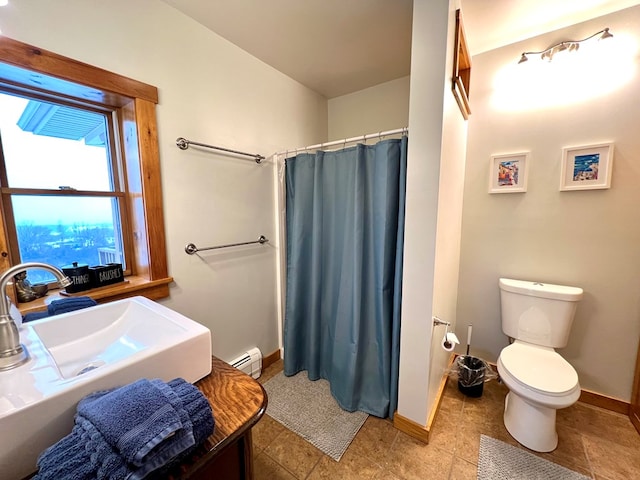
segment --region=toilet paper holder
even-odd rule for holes
[[[436,316],[432,317],[434,327],[435,326],[445,326],[445,333],[442,340],[441,345],[444,350],[448,351],[452,351],[455,347],[455,345],[460,343],[458,339],[454,332],[449,331],[450,326],[451,326],[450,322],[445,321]]]
[[[434,326],[439,326],[444,325],[447,327],[447,331],[450,326],[450,322],[444,321],[439,318],[440,317],[434,316],[432,317]]]

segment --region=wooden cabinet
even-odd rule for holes
[[[215,422],[215,432],[187,459],[180,465],[171,471],[168,478],[178,480],[188,479],[201,480],[251,480],[253,476],[253,460],[251,429],[265,413],[267,404],[267,396],[262,386],[251,377],[217,358],[212,358],[212,373],[195,384],[209,400],[213,411]]]
[[[212,361],[212,372],[195,384],[210,402],[215,420],[214,433],[179,465],[171,469],[165,477],[169,480],[253,480],[253,459],[251,429],[264,415],[267,405],[267,395],[261,384],[246,374],[213,356]],[[30,479],[35,473],[23,479]]]

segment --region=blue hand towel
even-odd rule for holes
[[[33,480],[126,480],[132,473],[123,458],[117,454],[90,422],[76,418],[76,423],[71,433],[42,453],[38,459],[38,465],[39,471]]]
[[[42,311],[40,312],[34,312],[28,313],[23,316],[23,323],[25,323],[43,318],[49,317],[50,316],[48,312],[49,311]]]
[[[186,413],[181,416],[178,410],[182,409],[182,405],[170,388],[160,380],[156,382],[143,379],[126,386],[107,392],[99,392],[84,398],[78,405],[78,415],[87,420],[104,436],[105,440],[117,450],[127,462],[140,467],[147,461],[146,457],[161,443],[171,437],[174,455],[193,445],[192,425]],[[170,393],[174,396],[170,399],[166,397]],[[178,433],[187,433],[179,436]]]
[[[147,456],[149,461],[144,465],[139,467],[127,462],[118,450],[112,446],[94,425],[80,414],[76,415],[75,426],[70,434],[43,452],[38,459],[39,472],[33,480],[57,480],[61,479],[86,480],[92,479],[107,480],[133,480],[142,479],[153,473],[153,478],[163,478],[162,473],[183,459],[208,437],[213,433],[215,423],[209,402],[196,387],[179,378],[166,384],[158,379],[149,381],[168,396],[168,400],[178,406],[182,411],[182,418],[186,418],[193,426],[194,445],[176,456],[165,461],[161,451],[167,452],[171,447],[171,440],[179,435],[170,437]],[[86,406],[120,389],[97,392],[86,397],[81,402]],[[115,423],[120,422],[120,413],[111,419]]]
[[[177,378],[167,383],[169,385],[182,402],[187,413],[193,425],[193,433],[196,446],[203,442],[214,432],[215,426],[215,421],[211,407],[208,400],[203,395],[198,388],[181,378]]]
[[[176,431],[172,436],[158,444],[151,450],[144,455],[139,454],[132,463],[140,468],[131,479],[143,478],[149,473],[165,465],[182,453],[188,450],[196,444],[196,442],[193,431],[193,424],[188,412],[184,407],[182,399],[178,396],[170,386],[158,379],[151,381],[165,396],[178,414],[183,427]]]
[[[97,302],[88,296],[81,296],[77,297],[67,298],[56,300],[54,300],[49,304],[47,309],[50,316],[65,313],[72,311],[97,305]]]
[[[81,297],[68,298],[52,301],[48,306],[46,312],[37,312],[27,313],[23,318],[24,323],[55,315],[90,307],[97,305],[97,302],[91,298],[86,296],[79,296]]]
[[[180,476],[180,464],[191,454],[214,432],[215,424],[215,420],[209,402],[196,387],[190,384],[183,379],[179,378],[168,382],[173,390],[181,399],[190,418],[193,423],[193,432],[195,439],[195,445],[181,454],[165,465],[152,473],[148,478],[154,480],[163,480]]]

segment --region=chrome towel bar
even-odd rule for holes
[[[254,158],[256,163],[260,164],[265,158],[264,156],[257,154],[253,154],[239,151],[216,146],[210,145],[189,140],[182,137],[178,137],[176,141],[176,145],[182,150],[188,149],[189,145],[194,145],[235,154],[240,155],[246,156]]]
[[[200,251],[224,248],[238,246],[254,244],[258,243],[261,244],[268,243],[269,241],[265,236],[261,235],[258,240],[254,241],[245,242],[229,244],[215,246],[211,247],[201,248],[196,247],[193,243],[189,243],[185,248],[185,252],[190,255],[192,255]]]

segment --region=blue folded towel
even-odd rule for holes
[[[98,479],[121,480],[127,479],[133,473],[122,458],[104,439],[98,431],[87,420],[77,419],[72,432],[61,440],[43,452],[38,459],[38,472],[34,479],[43,480],[94,480]]]
[[[215,426],[215,421],[211,407],[208,400],[203,395],[198,388],[181,378],[177,378],[168,382],[169,386],[180,399],[193,425],[193,433],[195,441],[194,447],[202,443],[213,433]]]
[[[78,297],[66,298],[52,301],[48,306],[47,310],[50,316],[65,313],[72,311],[97,305],[97,302],[88,296],[80,296]]]
[[[48,306],[46,312],[34,312],[24,315],[23,320],[24,323],[55,315],[90,307],[97,305],[97,302],[88,296],[79,296],[81,297],[68,298],[52,301]]]
[[[23,323],[25,323],[43,318],[49,317],[50,316],[48,312],[49,311],[43,311],[41,312],[36,312],[28,313],[23,316]]]
[[[152,473],[156,474],[182,459],[213,433],[214,427],[213,415],[208,401],[197,388],[179,377],[166,384],[158,379],[141,381],[113,390],[97,392],[86,397],[79,403],[74,428],[70,434],[43,452],[38,459],[39,471],[35,479],[42,480],[56,480],[64,478],[82,479],[117,479],[136,480],[144,478]],[[147,425],[151,432],[158,433],[161,422],[158,418],[169,418],[171,423],[176,418],[166,414],[160,405],[163,401],[173,407],[182,426],[151,448],[147,440],[154,436],[136,423],[124,423],[133,421],[133,414],[127,410],[132,407],[137,410],[141,421]],[[141,410],[133,403],[146,403],[147,417],[142,419]],[[138,390],[151,394],[152,400],[140,398]],[[122,406],[120,411],[115,407],[116,403]],[[111,413],[100,412],[104,407]],[[94,419],[96,423],[85,416],[85,414]],[[131,403],[126,402],[127,393]],[[161,414],[155,415],[159,410],[163,410]],[[133,456],[133,461],[127,460]]]
[[[83,399],[78,405],[77,414],[91,422],[104,437],[108,443],[116,448],[127,462],[140,466],[144,464],[149,453],[162,442],[180,432],[186,433],[177,441],[174,437],[171,445],[177,445],[177,454],[193,445],[194,441],[191,423],[186,415],[180,415],[179,411],[183,409],[181,403],[170,388],[160,380],[156,382],[143,379],[136,382],[107,393],[100,392]],[[188,423],[184,425],[185,416]]]

